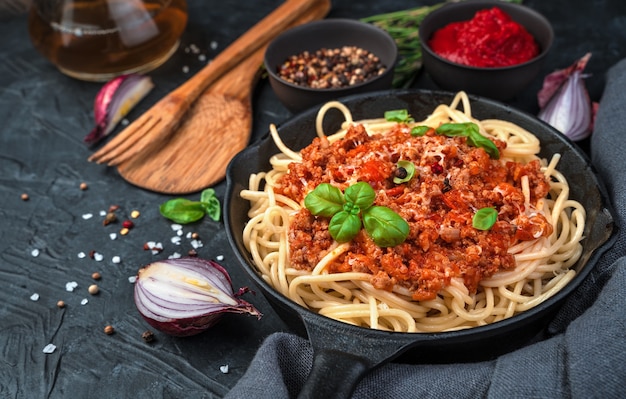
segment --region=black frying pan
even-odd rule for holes
[[[349,397],[358,381],[371,369],[391,360],[407,362],[457,362],[485,360],[520,347],[539,333],[567,297],[588,275],[602,252],[612,244],[613,219],[604,188],[588,159],[578,148],[553,128],[532,116],[501,103],[478,97],[470,96],[473,115],[479,119],[497,118],[513,122],[536,134],[542,142],[542,156],[548,158],[557,152],[563,155],[558,167],[571,184],[570,197],[580,201],[588,210],[583,255],[576,265],[577,275],[562,291],[538,306],[519,315],[493,324],[460,331],[437,333],[395,333],[357,327],[336,321],[307,310],[278,293],[262,279],[254,268],[252,260],[242,241],[242,232],[247,221],[248,202],[240,198],[239,192],[247,187],[250,174],[270,169],[269,158],[278,151],[269,136],[243,150],[231,162],[226,172],[227,186],[224,207],[225,223],[229,241],[243,268],[254,281],[278,314],[294,331],[309,338],[314,350],[314,367],[299,397]],[[423,120],[438,104],[451,102],[454,94],[434,91],[405,90],[374,93],[349,97],[341,101],[349,107],[355,120],[382,116],[385,110],[408,109],[415,120]],[[315,136],[314,123],[317,109],[311,109],[279,127],[280,136],[288,147],[297,150],[309,144]],[[339,112],[326,114],[325,131],[332,132],[338,129],[343,119]]]

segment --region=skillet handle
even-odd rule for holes
[[[313,367],[297,399],[312,399],[316,398],[335,399],[349,399],[351,395],[360,379],[369,371],[369,366],[367,361],[363,358],[335,350],[329,349],[320,349],[314,353]]]

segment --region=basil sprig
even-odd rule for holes
[[[305,197],[305,207],[314,215],[319,216],[330,217],[329,232],[332,238],[339,242],[348,242],[354,238],[363,226],[375,244],[381,247],[388,247],[395,246],[401,243],[407,238],[409,231],[409,225],[402,217],[388,207],[373,205],[376,195],[374,190],[367,182],[359,182],[346,188],[344,195],[338,188],[326,183],[321,183]]]
[[[409,123],[414,122],[414,119],[410,115],[406,109],[401,109],[397,110],[393,110],[385,111],[384,116],[385,120],[390,121],[388,122]]]
[[[220,220],[221,212],[220,201],[215,195],[215,190],[210,188],[205,190],[201,193],[200,201],[193,201],[183,198],[178,198],[166,201],[165,203],[161,204],[159,210],[161,215],[177,223],[184,224],[194,222],[201,219],[206,215],[215,221]]]
[[[474,228],[481,230],[489,230],[494,225],[497,220],[498,213],[496,209],[491,207],[486,207],[478,210],[474,215],[472,220],[472,224]]]
[[[446,123],[439,126],[436,130],[437,133],[450,137],[462,136],[467,138],[468,144],[475,147],[482,148],[488,153],[491,158],[495,159],[499,159],[499,151],[495,144],[489,139],[480,134],[478,126],[474,123],[470,122],[464,123]]]

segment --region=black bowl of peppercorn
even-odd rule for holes
[[[537,76],[541,70],[554,38],[554,34],[550,22],[535,10],[523,5],[494,0],[470,0],[457,3],[448,3],[426,16],[420,25],[419,32],[424,69],[441,90],[462,91],[498,100],[510,100],[527,87]]]
[[[271,86],[279,100],[292,112],[296,113],[311,107],[349,95],[391,88],[394,68],[397,60],[397,47],[392,37],[385,31],[373,25],[349,19],[329,19],[309,23],[293,28],[283,33],[269,44],[265,54],[264,62]]]

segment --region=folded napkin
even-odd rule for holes
[[[607,85],[601,99],[591,143],[591,159],[606,185],[615,210],[618,239],[615,245],[604,254],[591,274],[569,298],[548,327],[549,337],[491,361],[463,364],[416,365],[393,363],[387,364],[367,374],[354,391],[353,398],[474,398],[481,397],[504,398],[621,398],[626,392],[626,258],[626,234],[623,230],[626,214],[626,180],[623,176],[626,164],[626,58],[610,69],[607,76]],[[265,340],[245,374],[225,398],[295,398],[311,369],[313,354],[309,341],[292,334],[275,333]]]

